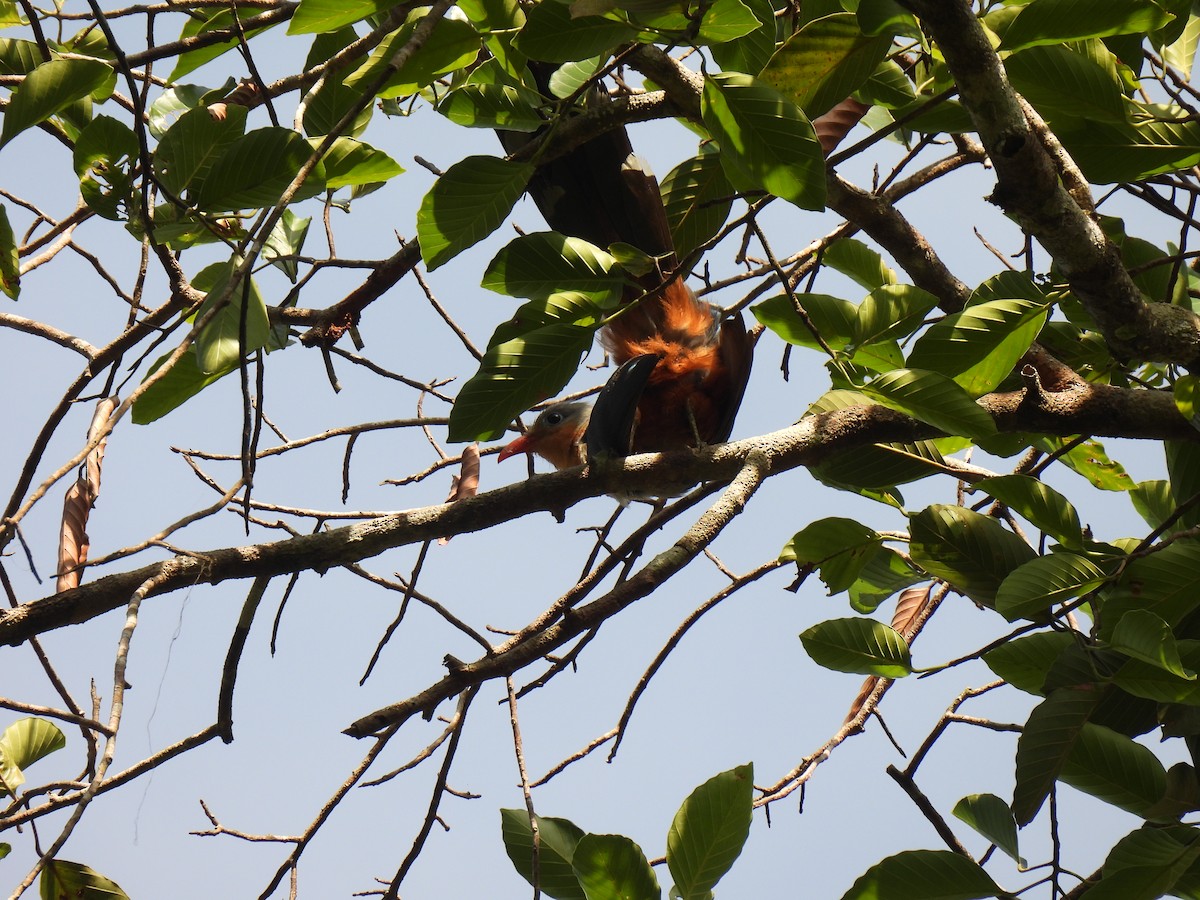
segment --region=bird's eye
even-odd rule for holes
[[[549,412],[545,417],[546,425],[555,426],[559,424],[563,421],[563,414],[559,412]]]

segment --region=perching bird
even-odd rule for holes
[[[618,368],[591,407],[579,401],[552,404],[538,416],[531,429],[501,449],[500,461],[519,453],[536,453],[561,470],[598,457],[671,450],[723,442],[729,438],[750,372],[753,345],[740,314],[722,319],[722,310],[698,299],[682,280],[657,180],[633,152],[625,128],[614,129],[592,139],[563,157],[541,166],[527,189],[552,230],[604,247],[623,241],[657,260],[659,268],[626,289],[627,307],[598,333],[600,342]],[[531,139],[527,134],[500,132],[501,141],[511,153]],[[544,94],[553,69],[530,63]],[[604,103],[608,97],[594,90],[589,103]]]

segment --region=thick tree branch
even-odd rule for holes
[[[400,512],[367,522],[272,543],[196,552],[98,579],[74,589],[28,603],[0,614],[0,644],[15,644],[46,631],[87,620],[124,605],[137,587],[152,579],[148,597],[204,583],[325,569],[366,559],[392,548],[441,537],[482,530],[535,512],[563,510],[585,498],[608,494],[651,494],[666,483],[732,480],[755,449],[766,453],[772,473],[818,464],[836,453],[880,442],[906,442],[939,435],[935,428],[880,406],[861,406],[808,417],[788,429],[703,450],[632,456],[622,464],[581,471],[575,469],[543,475],[457,503]],[[992,415],[1001,431],[1065,435],[1086,434],[1148,439],[1200,440],[1200,434],[1178,413],[1171,394],[1076,382],[1055,393],[1030,377],[1031,390],[985,396],[978,402]]]
[[[923,25],[937,42],[957,83],[962,103],[968,110],[997,174],[998,185],[991,199],[1046,249],[1098,325],[1115,355],[1129,359],[1176,362],[1190,367],[1200,365],[1200,320],[1188,310],[1168,304],[1146,302],[1122,264],[1119,250],[1108,240],[1095,220],[1082,209],[1063,182],[1059,168],[1031,126],[978,19],[967,0],[900,0],[901,4],[920,17]]]

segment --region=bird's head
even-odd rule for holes
[[[586,462],[586,450],[583,440],[589,419],[590,405],[582,402],[560,402],[551,405],[540,414],[526,433],[518,437],[505,446],[497,457],[500,462],[519,453],[536,453],[559,469],[569,468]]]

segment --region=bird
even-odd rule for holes
[[[528,430],[500,450],[499,461],[521,454],[537,454],[559,469],[635,453],[669,451],[728,441],[751,369],[753,341],[740,312],[728,316],[719,308],[699,299],[683,281],[657,179],[633,150],[624,126],[599,134],[561,157],[541,166],[526,189],[552,230],[606,248],[615,243],[630,244],[656,261],[657,267],[627,285],[619,311],[598,333],[599,342],[617,368],[591,406],[581,401],[557,401],[542,411]],[[527,133],[499,132],[502,144],[511,154],[533,138]],[[531,62],[533,76],[545,95],[553,67]],[[588,96],[589,105],[606,103],[608,96],[596,88]]]

